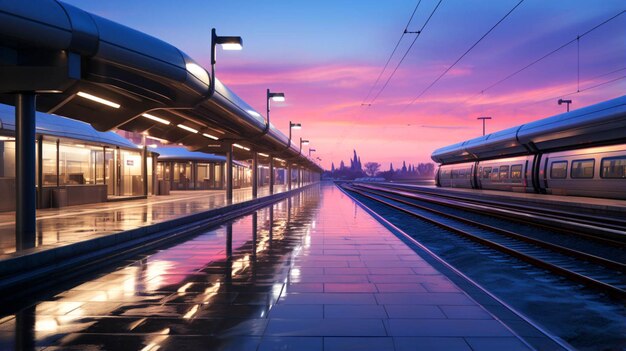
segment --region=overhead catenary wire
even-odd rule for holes
[[[456,61],[445,70],[432,82],[424,89],[409,103],[405,107],[405,109],[416,101],[428,91],[455,66],[485,38],[499,25],[516,9],[526,0],[521,0],[510,10],[484,34],[462,54]]]
[[[589,29],[582,34],[578,35],[574,38],[547,53],[527,64],[521,68],[509,74],[488,86],[482,89],[475,94],[466,99],[447,112],[450,112],[459,108],[469,101],[508,80],[545,59],[556,53],[575,42],[580,42],[580,39],[614,20],[626,12],[626,11],[622,11]],[[622,68],[605,74],[605,76],[624,69]],[[584,89],[580,91],[585,91],[590,89]],[[580,90],[579,86],[577,90]]]
[[[481,94],[488,90],[496,86],[518,74],[527,69],[546,58],[575,42],[580,40],[580,38],[584,37],[598,28],[608,23],[621,15],[626,11],[623,11],[608,19],[588,30],[582,34],[565,43],[557,48],[523,67],[505,77],[489,86],[481,91]]]
[[[425,22],[417,33],[414,39],[392,72],[384,84],[378,92],[374,97],[369,103],[370,105],[374,103],[386,88],[391,80],[394,76],[400,66],[421,34],[424,30],[427,25],[430,21],[442,2],[444,0],[439,0],[439,1]]]
[[[422,0],[419,0],[410,17],[402,33],[390,55],[385,64],[374,83],[370,88],[368,92],[361,105],[370,105],[366,102],[370,96],[372,92],[379,82],[383,74],[386,70],[390,62],[398,48],[405,34],[409,33],[408,28],[416,12],[420,5]]]

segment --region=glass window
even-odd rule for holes
[[[125,196],[134,195],[143,195],[142,156],[139,151],[120,150],[121,161],[120,164],[121,189],[120,194]]]
[[[571,174],[571,178],[593,178],[594,174],[595,159],[588,159],[584,160],[576,160],[572,161]]]
[[[550,174],[550,178],[555,179],[565,179],[567,175],[567,161],[559,161],[557,162],[553,162],[551,165]]]
[[[522,165],[512,165],[510,169],[511,173],[511,177],[512,181],[516,181],[517,182],[521,181],[522,177]]]
[[[68,143],[59,144],[60,185],[73,185],[96,184],[96,179],[97,155],[102,152],[102,148],[80,144]]]
[[[482,177],[483,179],[487,179],[490,178],[490,175],[492,171],[492,167],[484,167],[482,170]]]
[[[494,167],[490,175],[490,179],[494,181],[497,181],[499,178],[499,169],[498,167]]]
[[[5,178],[15,178],[15,167],[16,169],[15,160],[15,141],[10,137],[3,137],[0,140],[0,154],[2,157],[2,162],[0,172],[0,177]]]
[[[214,176],[215,178],[216,187],[222,187],[222,182],[223,168],[221,164],[215,164]]]
[[[601,169],[600,174],[602,178],[617,179],[626,179],[626,156],[615,157],[603,158],[601,162]]]
[[[42,164],[43,168],[42,170],[43,176],[42,182],[44,186],[57,186],[57,163],[56,142],[54,142],[43,140]]]
[[[509,166],[500,166],[499,169],[499,178],[502,179],[508,179],[509,177]]]

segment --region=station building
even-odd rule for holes
[[[147,151],[113,132],[99,132],[86,123],[62,117],[37,112],[36,119],[36,176],[38,208],[60,207],[105,201],[116,198],[143,197],[153,192],[153,164],[156,157],[155,153]],[[0,191],[3,195],[0,199],[0,211],[11,211],[15,209],[15,169],[16,165],[15,142],[15,117],[14,107],[0,104]]]

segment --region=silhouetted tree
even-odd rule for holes
[[[374,177],[378,171],[381,165],[380,163],[374,162],[367,162],[364,167],[364,171],[370,176]]]

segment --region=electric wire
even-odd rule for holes
[[[507,13],[472,45],[451,65],[445,70],[430,84],[415,98],[409,103],[405,107],[405,108],[412,104],[422,96],[429,90],[455,66],[470,52],[486,37],[499,25],[516,9],[526,0],[521,0]]]
[[[383,74],[386,70],[390,62],[399,46],[399,45],[404,37],[404,35],[408,33],[407,31],[410,24],[417,10],[420,5],[422,0],[419,0],[414,10],[407,23],[403,32],[397,42],[385,64],[374,83],[370,88],[368,92],[361,105],[367,105],[367,101],[376,86],[379,82]]]
[[[426,21],[420,29],[409,47],[404,54],[384,84],[375,96],[370,102],[370,105],[374,103],[386,88],[391,80],[394,76],[398,69],[405,59],[413,46],[425,28],[432,18],[435,12],[436,12],[443,0],[439,0],[439,1],[429,16]]]

